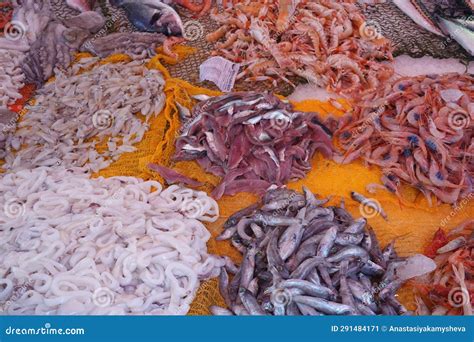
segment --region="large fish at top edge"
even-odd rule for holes
[[[66,0],[66,4],[70,7],[77,10],[81,12],[85,12],[90,11],[94,8],[96,0]]]
[[[441,2],[432,0],[427,1],[415,0],[394,0],[394,4],[420,26],[431,32],[441,36],[449,36],[456,41],[468,52],[474,56],[474,0],[449,0]],[[434,6],[435,10],[430,11],[425,4],[429,2]]]
[[[172,7],[157,0],[110,0],[111,4],[118,7],[122,7],[125,11],[129,20],[130,20],[135,27],[141,31],[162,33],[168,36],[182,37],[184,30],[182,21],[178,14]]]

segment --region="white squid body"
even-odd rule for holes
[[[132,315],[153,314],[181,315],[187,313],[201,279],[216,276],[224,263],[221,259],[208,254],[206,244],[211,235],[200,221],[215,221],[219,215],[217,203],[204,193],[173,185],[163,191],[160,183],[129,177],[120,177],[91,179],[80,170],[43,168],[5,174],[0,180],[0,222],[0,299],[2,312],[13,315],[36,314]]]

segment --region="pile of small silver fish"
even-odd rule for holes
[[[306,113],[294,111],[292,105],[269,93],[243,92],[223,95],[201,102],[193,108],[192,118],[183,124],[182,131],[176,142],[175,160],[196,160],[206,171],[223,178],[212,194],[214,198],[221,198],[224,194],[231,195],[240,192],[264,193],[271,185],[281,186],[291,179],[302,179],[311,168],[311,159],[318,150],[326,157],[332,157],[331,132],[319,119],[315,113]]]
[[[474,76],[467,74],[455,74],[448,74],[400,78],[388,83],[383,88],[362,97],[352,113],[341,119],[336,134],[344,154],[335,156],[335,160],[341,163],[349,163],[361,157],[369,164],[381,166],[383,173],[382,182],[387,189],[401,197],[399,190],[402,182],[409,184],[423,193],[431,205],[431,194],[444,203],[455,203],[473,191],[474,165],[472,161],[474,154]]]
[[[216,239],[221,240],[231,239],[232,244],[243,254],[243,260],[239,268],[228,263],[220,271],[220,290],[228,308],[213,306],[210,311],[216,315],[372,315],[378,314],[391,315],[408,314],[407,310],[397,301],[395,293],[404,282],[397,275],[397,268],[405,263],[405,259],[398,257],[393,242],[381,250],[374,232],[363,218],[355,219],[341,206],[323,206],[328,200],[318,200],[310,190],[303,188],[304,194],[286,189],[276,189],[268,191],[260,202],[231,215],[224,225],[224,232]],[[234,274],[230,282],[228,272]]]
[[[219,13],[216,7],[211,10],[211,18],[221,25],[217,30],[206,37],[209,42],[217,42],[213,54],[221,56],[241,65],[244,70],[236,77],[247,82],[269,82],[275,85],[280,81],[293,85],[292,79],[299,77],[324,88],[328,87],[332,91],[349,94],[376,88],[393,75],[393,68],[387,63],[381,63],[392,59],[392,45],[378,31],[367,22],[354,0],[346,0],[342,1],[326,0],[309,1],[305,0],[263,0],[255,1],[245,0]]]

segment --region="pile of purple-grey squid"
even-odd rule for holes
[[[319,200],[309,189],[303,188],[304,194],[286,189],[269,190],[263,197],[261,201],[232,215],[224,225],[224,230],[217,240],[229,240],[243,255],[243,260],[239,268],[229,264],[220,271],[220,290],[228,308],[213,306],[209,309],[215,315],[402,315],[409,313],[396,297],[396,292],[405,281],[396,270],[407,262],[398,256],[392,243],[381,249],[374,232],[363,218],[355,219],[341,206],[323,206],[328,200]],[[231,281],[228,273],[234,274]]]
[[[192,115],[183,124],[181,135],[177,140],[175,160],[196,160],[206,171],[223,178],[212,194],[217,199],[225,195],[232,195],[238,192],[253,192],[262,194],[272,185],[282,186],[290,180],[304,178],[311,168],[311,159],[318,150],[326,157],[331,157],[333,150],[330,130],[323,124],[315,113],[296,112],[290,104],[269,93],[237,92],[207,99],[194,107]]]

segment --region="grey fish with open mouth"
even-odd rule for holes
[[[181,19],[177,12],[172,7],[157,0],[111,0],[111,4],[124,9],[128,18],[136,28],[141,31],[162,33],[168,36],[182,37],[184,30],[183,24]]]

